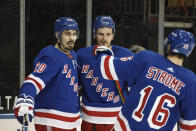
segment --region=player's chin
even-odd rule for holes
[[[70,52],[72,49],[73,51],[74,45],[70,46],[69,47]]]
[[[108,43],[99,43],[100,46],[108,46]]]

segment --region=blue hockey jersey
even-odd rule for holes
[[[79,72],[79,81],[81,82],[82,86],[82,102],[83,100],[82,110],[83,120],[84,120],[91,123],[100,124],[113,124],[115,123],[120,110],[122,105],[122,102],[121,97],[117,88],[118,87],[121,92],[126,98],[127,94],[127,88],[126,90],[127,83],[122,81],[110,81],[103,79],[100,72],[99,71],[99,65],[97,60],[97,56],[93,56],[93,52],[94,46],[91,47],[83,48],[77,51],[78,63],[79,67],[80,65]],[[114,45],[112,45],[112,49],[115,57],[122,57],[122,59],[127,59],[130,57],[132,57],[133,53],[127,49]]]
[[[105,79],[116,80],[134,80],[135,84],[131,89],[128,99],[127,98],[123,106],[118,119],[118,123],[114,126],[117,131],[124,131],[153,131],[157,130],[164,131],[171,131],[176,123],[176,122],[180,121],[180,130],[196,130],[196,75],[189,70],[175,64],[161,55],[148,51],[142,51],[142,52],[135,54],[133,58],[129,60],[125,61],[111,56],[102,56],[100,66],[102,75]]]
[[[54,127],[65,129],[72,129],[77,127],[80,123],[79,103],[78,92],[78,84],[77,61],[75,51],[71,51],[69,55],[65,54],[56,48],[52,44],[42,50],[35,59],[33,68],[34,70],[25,80],[21,90],[20,94],[25,94],[29,95],[33,97],[35,101],[35,115],[34,119],[36,124],[53,126]]]

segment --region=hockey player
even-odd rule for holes
[[[36,131],[71,131],[76,131],[76,129],[80,124],[80,119],[78,95],[78,84],[77,61],[75,52],[73,50],[75,42],[78,37],[79,30],[78,25],[75,20],[69,17],[59,17],[55,22],[54,28],[55,34],[57,41],[55,45],[51,45],[41,50],[41,52],[35,57],[33,68],[33,72],[25,79],[23,84],[21,88],[19,97],[16,102],[15,109],[14,109],[17,120],[22,123],[24,115],[26,114],[31,122],[34,115],[34,119],[35,127]]]
[[[111,41],[113,40],[115,33],[115,24],[110,16],[98,16],[95,20],[93,24],[93,36],[96,40],[98,45],[93,46],[81,49],[77,51],[78,63],[81,68],[79,70],[79,81],[81,81],[82,87],[82,99],[83,103],[82,108],[82,117],[83,119],[81,129],[83,131],[110,131],[113,127],[114,123],[115,123],[125,97],[126,97],[127,93],[125,82],[121,81],[109,81],[102,78],[98,68],[99,65],[96,62],[96,57],[94,52],[97,48],[101,49],[102,46],[106,46],[112,50],[114,54],[114,56],[119,58],[126,59],[132,57],[133,53],[127,49],[115,45],[111,45]]]
[[[131,79],[136,83],[131,88],[129,96],[126,100],[120,113],[117,124],[115,124],[115,129],[118,131],[153,131],[157,130],[164,131],[171,131],[173,128],[176,122],[180,121],[180,130],[196,130],[196,103],[195,105],[196,97],[196,77],[194,73],[189,70],[182,67],[184,57],[188,57],[191,53],[195,45],[193,34],[189,32],[179,29],[172,31],[168,36],[165,41],[166,54],[166,58],[161,55],[155,53],[150,51],[145,50],[135,54],[133,58],[126,61],[123,61],[117,58],[111,56],[101,55],[101,66],[101,73],[105,79],[116,80],[127,80]]]

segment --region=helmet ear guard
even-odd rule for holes
[[[164,43],[164,56],[168,56],[169,54],[169,50],[168,49],[169,43],[167,38],[165,38]]]
[[[93,34],[96,34],[96,30],[99,28],[108,27],[108,28],[112,28],[113,30],[114,35],[115,33],[115,24],[111,16],[97,16],[97,17],[94,22],[93,25]]]
[[[168,35],[164,42],[164,45],[165,49],[164,47],[165,51],[164,49],[166,55],[168,55],[168,45],[170,45],[169,52],[169,54],[174,54],[183,55],[187,57],[189,56],[194,48],[195,44],[195,40],[193,34],[184,30],[178,29],[176,30],[175,30]]]

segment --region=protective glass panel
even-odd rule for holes
[[[6,113],[13,112],[13,105],[15,97],[18,87],[19,89],[19,85],[20,57],[20,42],[19,44],[20,38],[20,12],[19,14],[20,9],[20,5],[19,0],[3,0],[5,1],[1,1],[0,10],[0,18],[1,16],[0,24],[0,42],[1,40],[0,49],[0,78],[0,114],[2,113]]]

